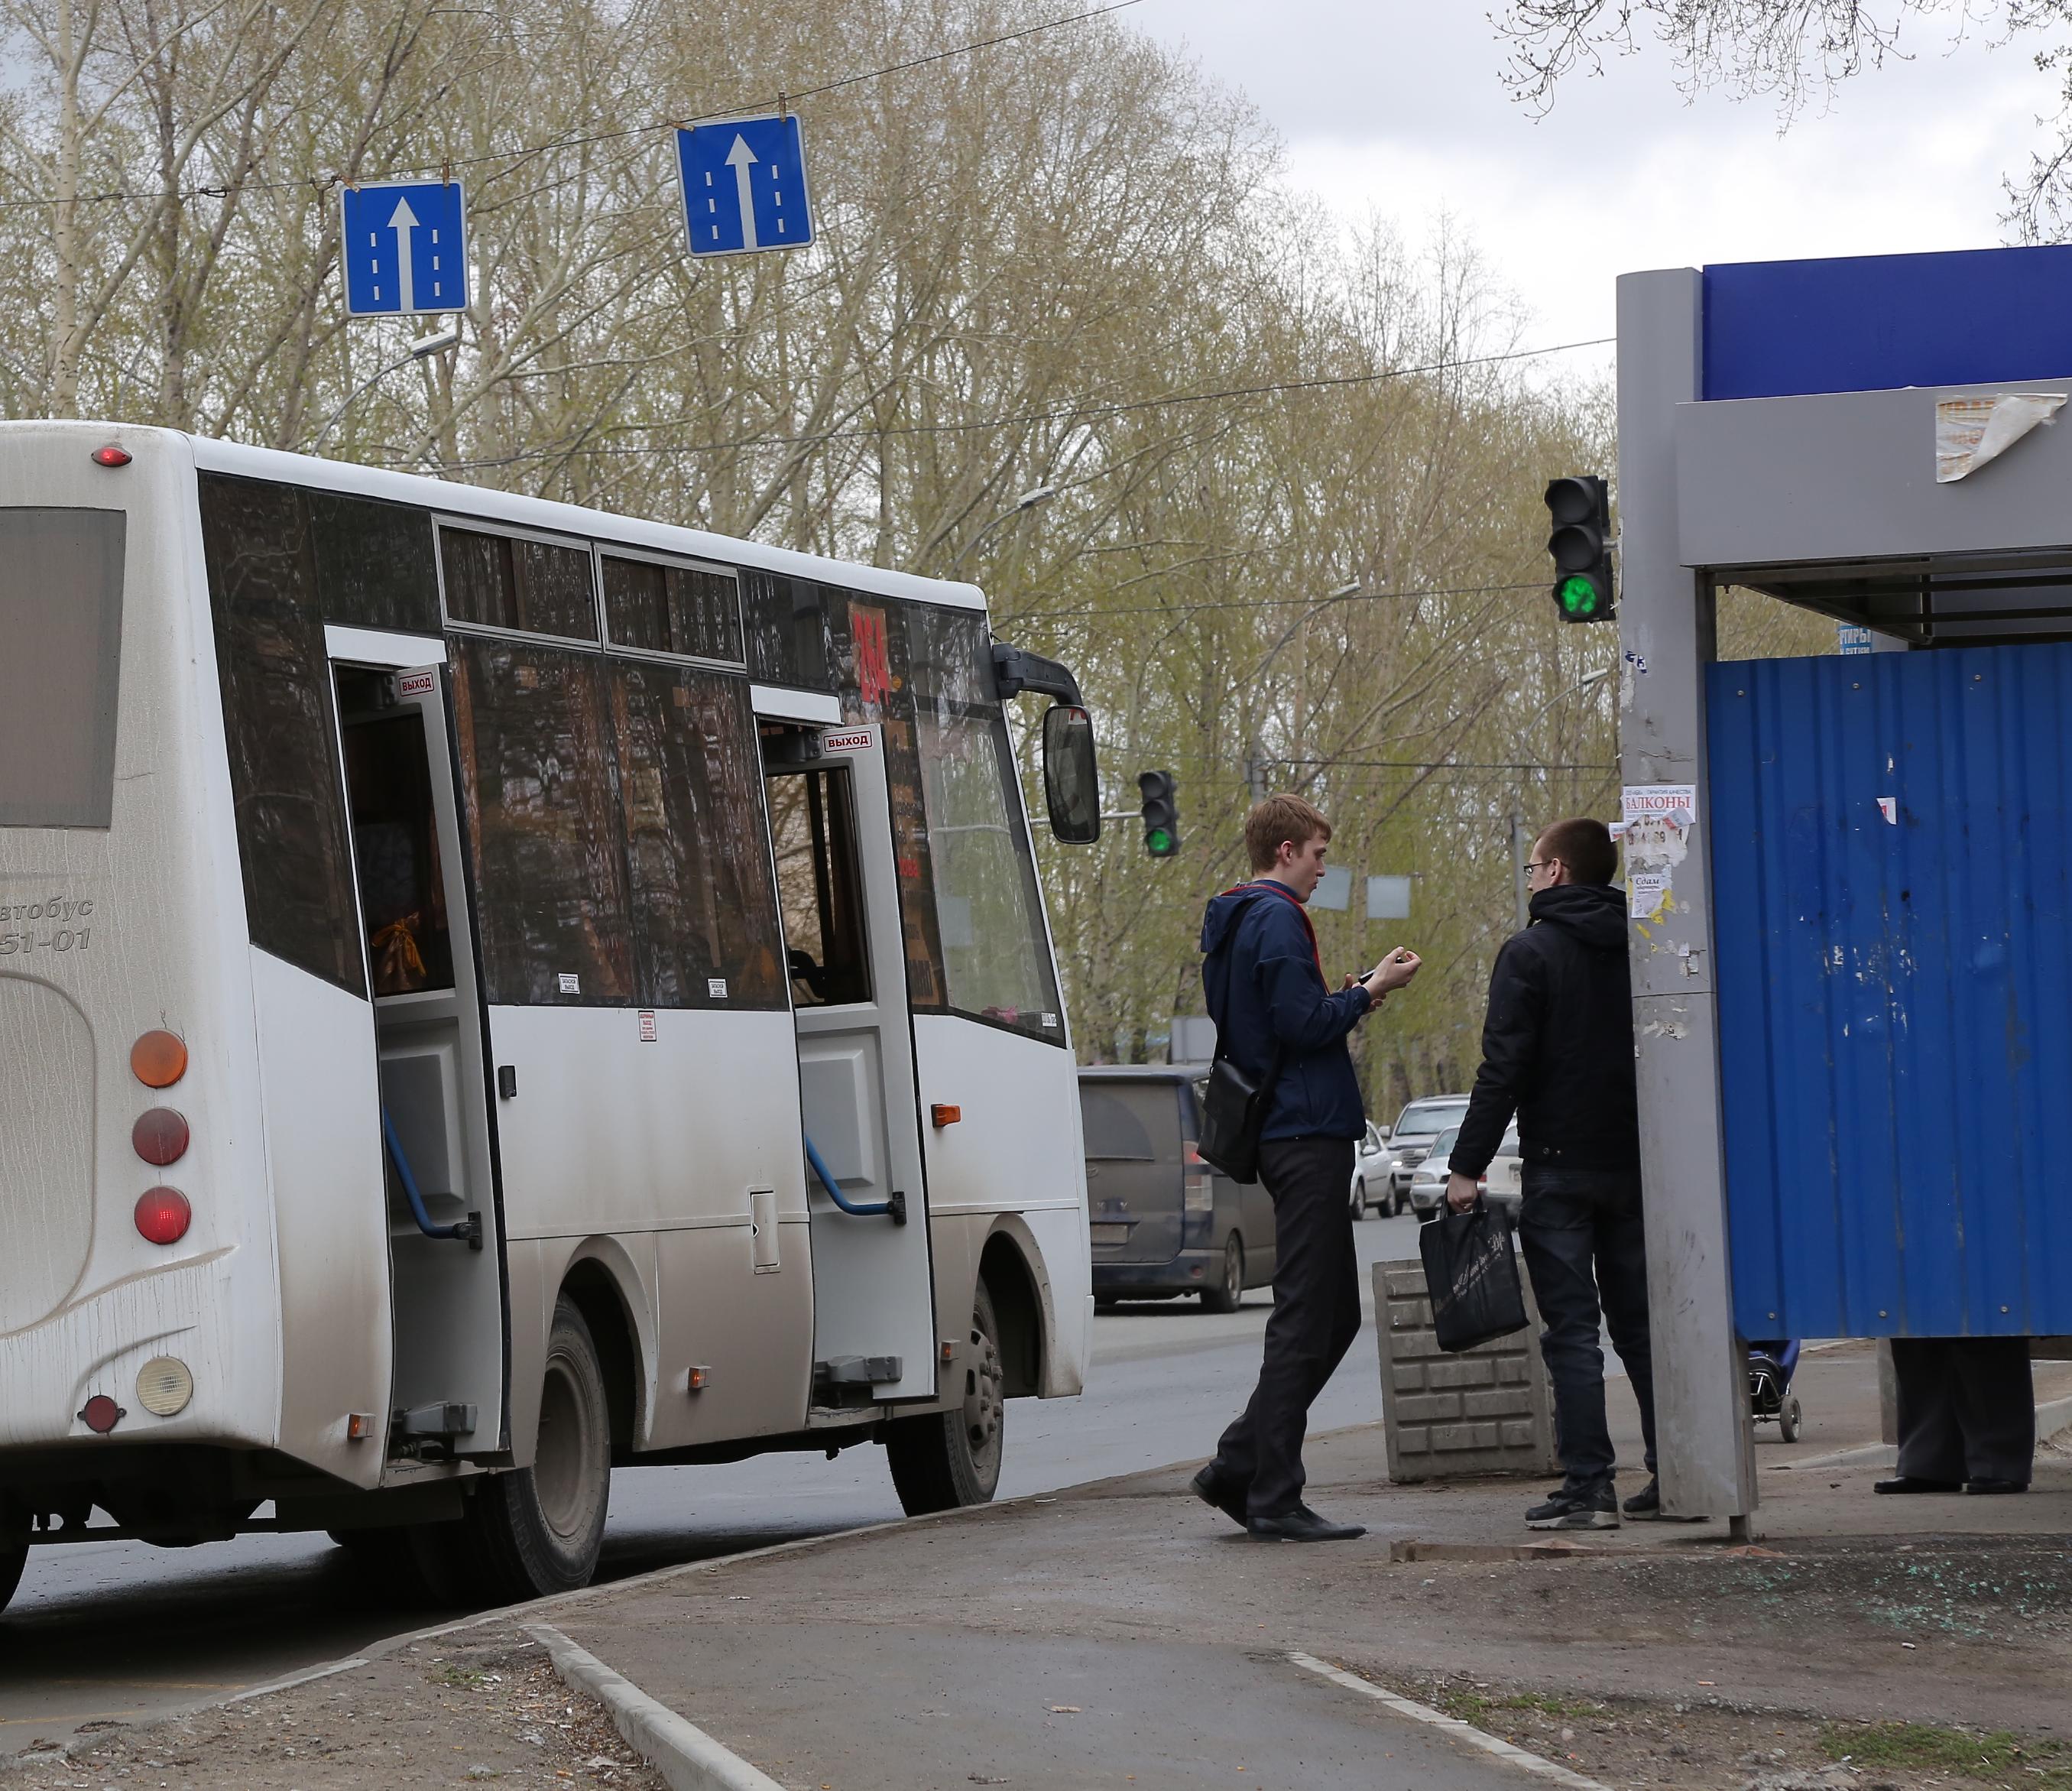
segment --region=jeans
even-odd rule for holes
[[[1355,1142],[1346,1139],[1303,1138],[1265,1142],[1260,1149],[1260,1175],[1275,1207],[1276,1249],[1273,1308],[1265,1328],[1263,1367],[1251,1402],[1220,1439],[1213,1468],[1216,1478],[1231,1488],[1244,1488],[1249,1517],[1285,1516],[1298,1506],[1305,1480],[1301,1458],[1307,1413],[1357,1336],[1361,1324],[1357,1266],[1348,1196],[1354,1164]]]
[[[1612,1480],[1616,1460],[1606,1418],[1600,1311],[1639,1403],[1647,1471],[1656,1471],[1655,1434],[1643,1221],[1638,1174],[1548,1169],[1529,1163],[1524,1166],[1519,1236],[1544,1326],[1540,1345],[1554,1393],[1558,1448],[1569,1489],[1584,1490]]]

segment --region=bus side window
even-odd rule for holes
[[[872,998],[865,943],[860,875],[847,768],[784,772],[769,779],[770,809],[781,907],[795,1003],[801,1007],[860,1003]]]

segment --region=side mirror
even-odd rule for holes
[[[1094,731],[1088,711],[1075,705],[1054,705],[1044,714],[1042,739],[1043,775],[1050,823],[1055,837],[1067,844],[1087,844],[1100,839],[1101,819]]]

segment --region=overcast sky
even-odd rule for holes
[[[1451,214],[1531,310],[1534,345],[1610,335],[1615,276],[1623,271],[1732,261],[1993,246],[2002,241],[2000,177],[2024,168],[2039,115],[2055,112],[2054,84],[2033,68],[2033,46],[1951,45],[1947,22],[1914,31],[1914,60],[1860,76],[1781,136],[1774,101],[1682,100],[1671,58],[1660,47],[1609,64],[1603,77],[1571,76],[1544,119],[1511,99],[1501,80],[1505,50],[1474,0],[1146,0],[1122,16],[1166,43],[1187,48],[1211,78],[1246,93],[1288,142],[1293,178],[1350,216],[1379,211],[1414,240],[1441,214]],[[1554,179],[1597,195],[1586,211],[1543,196]]]

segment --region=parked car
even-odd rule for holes
[[[1386,1134],[1370,1121],[1357,1147],[1350,1194],[1350,1215],[1356,1222],[1365,1218],[1376,1204],[1392,1214],[1400,1210],[1392,1186],[1393,1154]]]
[[[1443,1207],[1446,1185],[1450,1175],[1449,1158],[1459,1130],[1457,1122],[1440,1134],[1412,1174],[1410,1186],[1411,1206],[1422,1221],[1436,1217]],[[1521,1203],[1519,1144],[1515,1126],[1507,1130],[1480,1183],[1488,1204],[1505,1209],[1515,1220]]]
[[[1210,1169],[1195,1151],[1206,1064],[1088,1067],[1079,1072],[1089,1207],[1093,1290],[1098,1310],[1124,1298],[1167,1298],[1197,1292],[1207,1311],[1231,1311],[1248,1288],[1271,1285],[1275,1266],[1276,1239],[1272,1204],[1262,1184],[1241,1185]]]
[[[1457,1126],[1465,1115],[1470,1098],[1465,1095],[1423,1097],[1406,1105],[1389,1135],[1395,1159],[1391,1184],[1396,1196],[1395,1208],[1399,1213],[1411,1208],[1410,1189],[1413,1171],[1424,1159],[1436,1138],[1449,1126]]]

